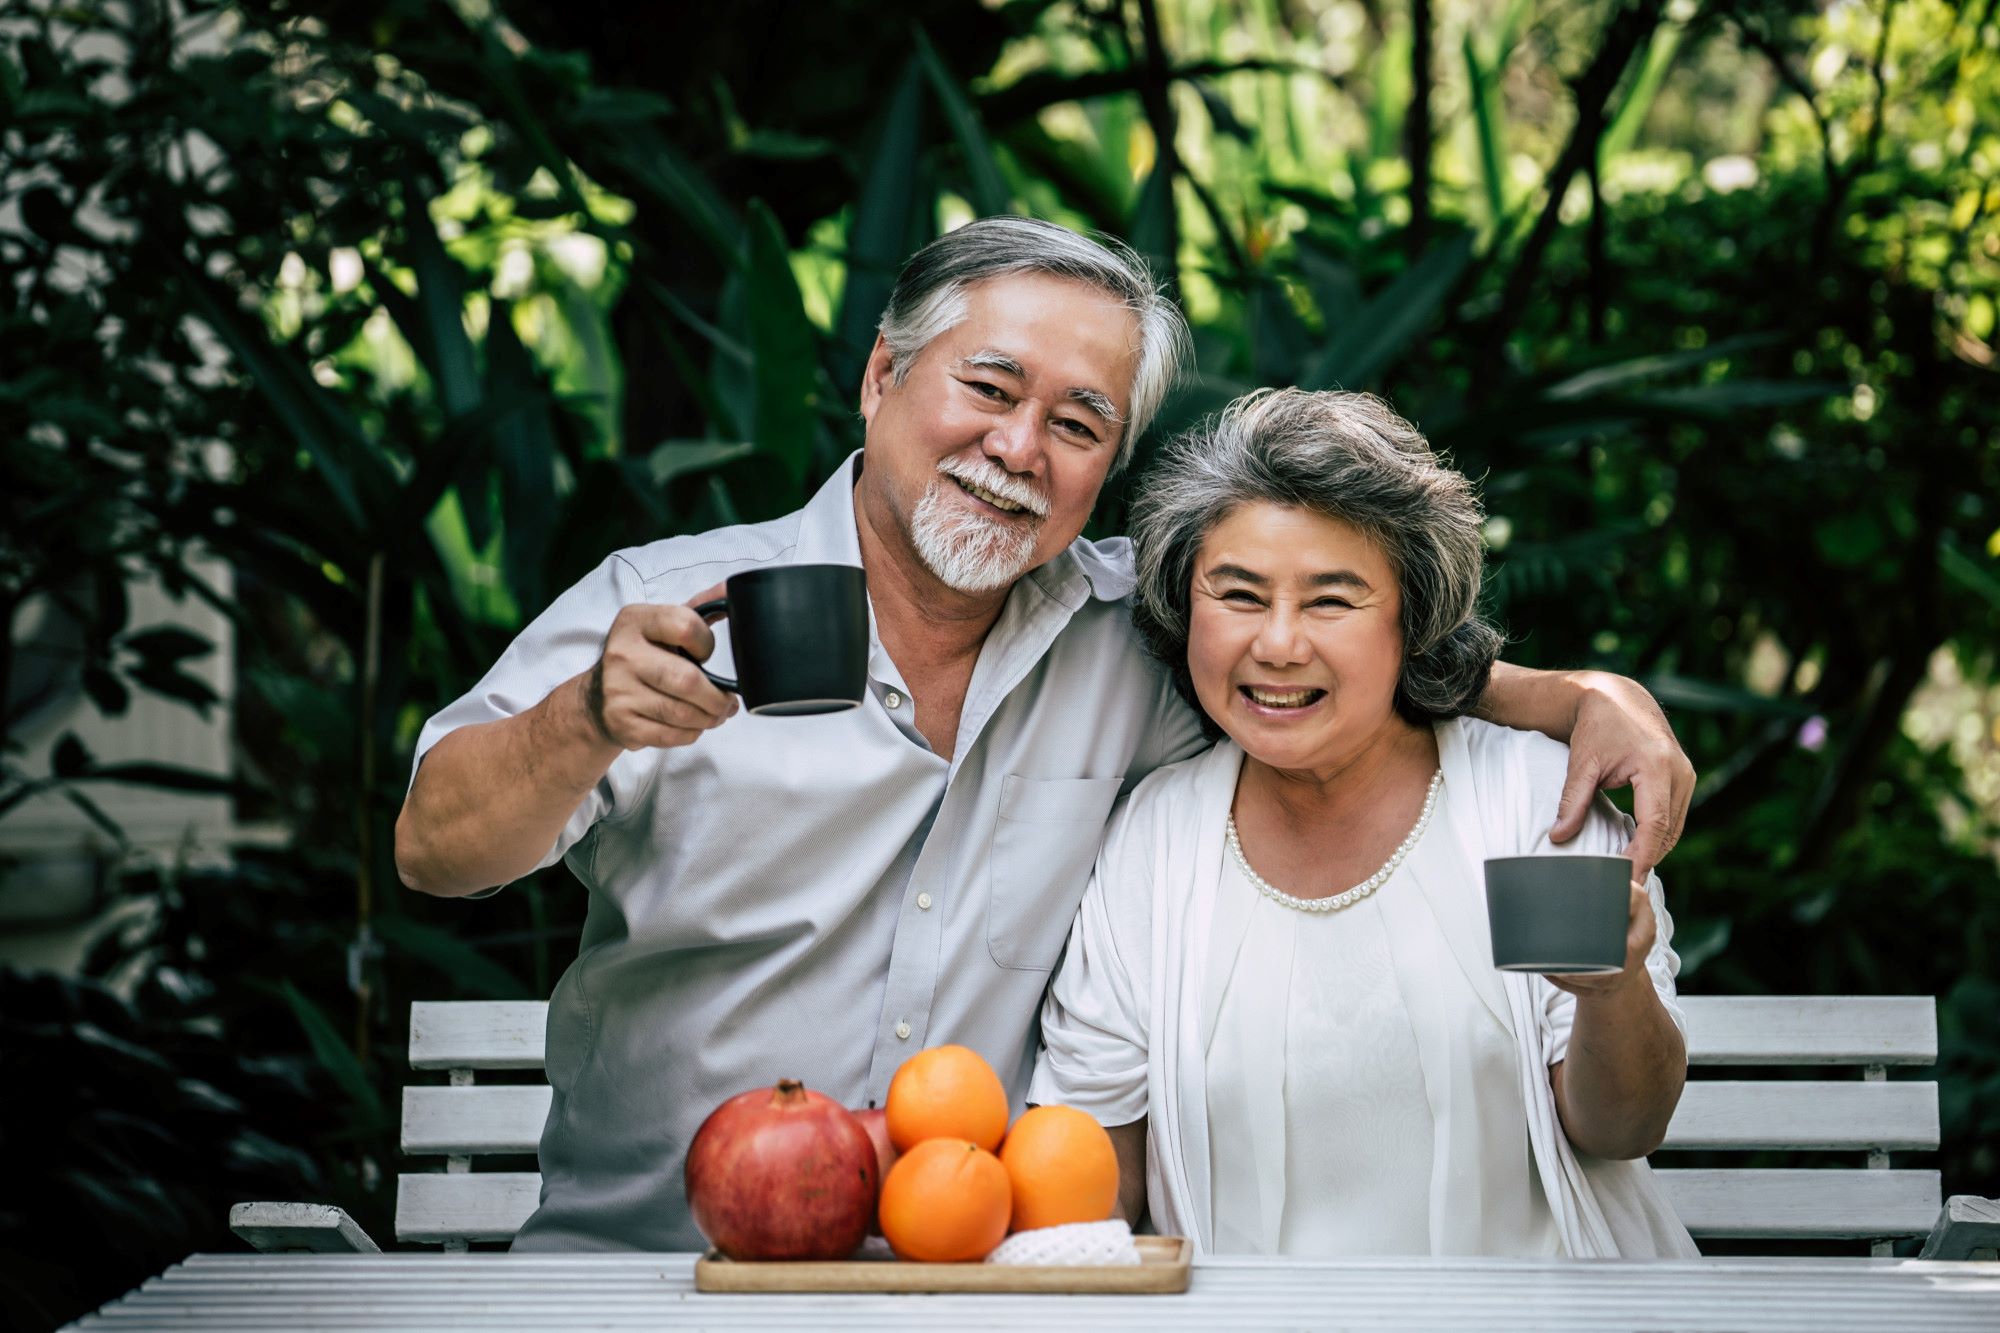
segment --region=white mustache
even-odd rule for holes
[[[1023,507],[1038,518],[1047,518],[1050,506],[1047,499],[988,460],[976,463],[956,458],[947,458],[939,463],[938,470],[944,474],[970,483]]]

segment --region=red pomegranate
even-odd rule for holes
[[[850,1112],[874,1143],[878,1169],[878,1179],[885,1181],[890,1168],[900,1156],[890,1138],[887,1126],[886,1110],[871,1107]],[[879,1219],[871,1212],[870,1235],[880,1234]]]
[[[790,1079],[729,1098],[704,1121],[689,1148],[685,1173],[688,1200],[695,1225],[718,1251],[734,1260],[835,1260],[848,1258],[866,1236],[874,1216],[880,1180],[875,1147],[863,1126],[840,1104]]]

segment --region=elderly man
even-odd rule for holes
[[[925,1045],[966,1043],[999,1068],[1019,1106],[1037,1050],[1037,1007],[1064,942],[1113,801],[1144,774],[1204,747],[1198,722],[1137,641],[1126,602],[1135,582],[1127,543],[1078,538],[1107,474],[1127,461],[1185,357],[1186,325],[1134,255],[1043,222],[997,217],[965,226],[918,252],[898,277],[860,388],[866,443],[799,512],[768,523],[669,539],[615,554],[538,616],[481,682],[426,725],[397,835],[398,870],[412,889],[449,897],[489,890],[563,857],[591,893],[580,953],[550,999],[546,1070],[555,1095],[541,1145],[542,1203],[515,1241],[518,1249],[697,1249],[682,1195],[684,1151],[706,1113],[727,1096],[788,1075],[853,1106],[880,1101],[898,1064]],[[849,563],[865,568],[872,615],[868,697],[860,709],[810,720],[745,716],[695,668],[718,644],[691,608],[736,571],[786,563]],[[1649,695],[1617,677],[1500,671],[1482,702],[1489,717],[1570,740],[1575,748],[1559,837],[1574,833],[1598,783],[1633,784],[1643,821],[1633,853],[1642,873],[1674,840],[1693,774]]]

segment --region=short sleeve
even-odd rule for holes
[[[1647,960],[1648,973],[1662,1005],[1686,1042],[1686,1020],[1677,1000],[1676,980],[1680,960],[1672,947],[1673,921],[1665,903],[1663,887],[1657,873],[1648,873],[1647,888],[1656,923],[1656,939]],[[1552,844],[1544,832],[1530,854],[1622,855],[1636,823],[1600,793],[1595,799],[1582,832],[1567,844]],[[1565,1059],[1574,1019],[1575,997],[1544,981],[1544,1062],[1551,1065]]]
[[[513,717],[540,703],[560,684],[592,667],[600,657],[611,624],[623,606],[647,600],[644,581],[627,560],[615,554],[558,597],[518,635],[494,665],[474,687],[428,720],[419,735],[412,766],[411,783],[429,750],[458,727]],[[614,812],[619,767],[633,757],[620,759],[583,800],[536,869],[552,865],[569,851],[599,820]]]
[[[1142,1120],[1147,1113],[1148,1011],[1150,1002],[1152,881],[1150,835],[1134,827],[1130,798],[1114,815],[1075,920],[1060,967],[1045,998],[1041,1019],[1043,1041],[1027,1100],[1039,1104],[1064,1104],[1084,1111],[1108,1127]]]

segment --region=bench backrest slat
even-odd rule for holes
[[[1697,1065],[1927,1065],[1935,1063],[1937,1051],[1935,1001],[1929,997],[1734,997],[1684,996],[1680,1001],[1689,1023],[1690,1063]],[[415,1069],[543,1069],[546,1004],[540,1001],[471,1001],[413,1003],[410,1060]]]
[[[399,1240],[432,1243],[510,1239],[539,1203],[539,1174],[466,1171],[473,1156],[535,1153],[553,1096],[547,1085],[408,1086],[403,1106],[402,1143],[405,1153],[447,1157],[449,1171],[401,1176],[396,1223]],[[1940,1141],[1936,1083],[1868,1081],[1854,1075],[1843,1081],[1700,1079],[1689,1082],[1662,1150],[1818,1150],[1877,1153],[1934,1150]],[[1665,1169],[1656,1173],[1682,1219],[1697,1237],[1875,1238],[1924,1234],[1942,1204],[1938,1172],[1917,1170]],[[1690,1060],[1696,1066],[1919,1066],[1936,1062],[1935,1002],[1929,997],[1696,997],[1681,997],[1688,1021]],[[546,1004],[534,1000],[413,1004],[410,1058],[413,1068],[435,1070],[543,1069]]]
[[[485,1241],[511,1240],[539,1204],[541,1177],[539,1173],[486,1172],[482,1173],[405,1175],[400,1177],[395,1226],[399,1241],[437,1243],[455,1240]]]
[[[1732,1169],[1660,1169],[1655,1176],[1684,1225],[1697,1237],[1840,1239],[1866,1239],[1926,1234],[1939,1215],[1941,1191],[1940,1173],[1926,1170]]]
[[[1679,1000],[1689,1024],[1690,1063],[1701,1065],[1932,1065],[1938,1056],[1934,998],[1930,997],[1732,997],[1690,996]]]
[[[1893,1151],[1934,1150],[1940,1138],[1935,1083],[1797,1082],[1776,1083],[1699,1081],[1688,1084],[1662,1149]],[[409,1154],[468,1155],[536,1152],[552,1098],[546,1085],[453,1088],[413,1086],[404,1091],[401,1149]]]
[[[546,1001],[421,1002],[412,1003],[409,1055],[411,1066],[418,1069],[545,1069]]]

